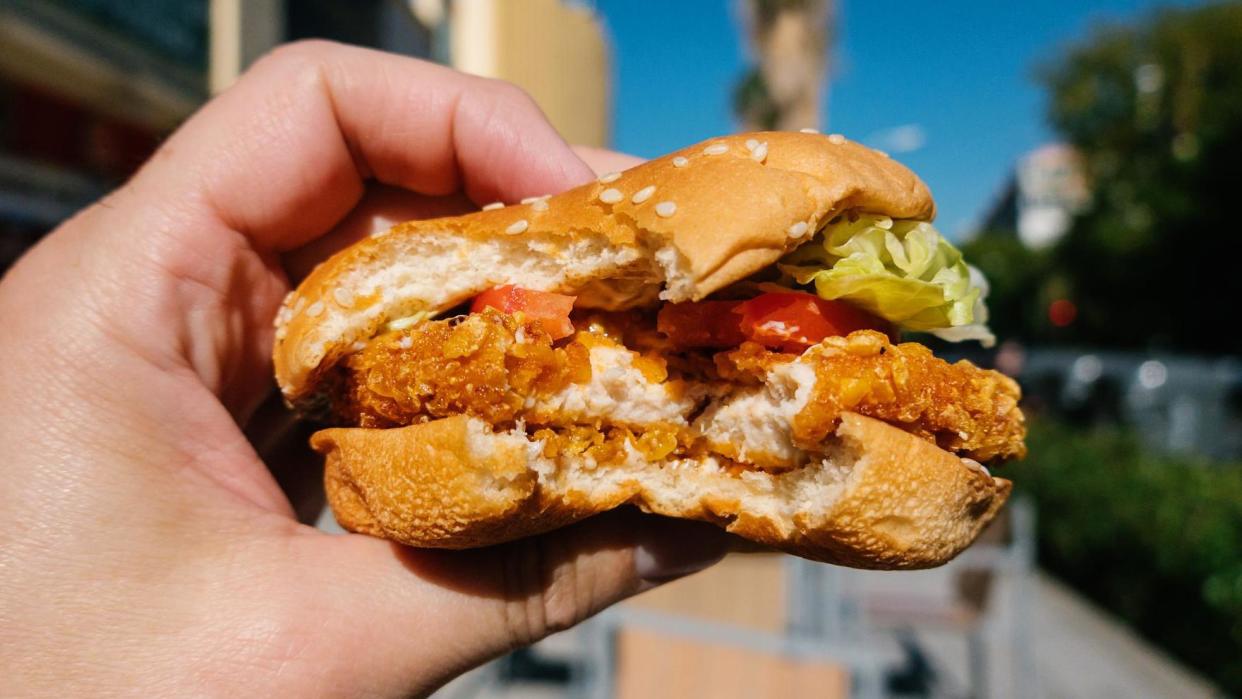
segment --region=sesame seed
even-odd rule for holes
[[[790,226],[788,230],[789,237],[799,238],[806,234],[809,228],[808,222],[803,221],[799,221]]]
[[[673,216],[676,212],[677,207],[675,203],[671,201],[663,201],[656,204],[655,211],[657,215],[663,218],[667,218]]]
[[[289,306],[293,301],[296,297],[296,291],[291,290],[283,297],[282,305]]]
[[[305,307],[306,303],[305,297],[298,297],[293,307],[292,311],[295,315],[301,312],[301,310]]]
[[[612,183],[616,181],[621,177],[621,173],[615,171],[606,174],[600,177],[598,181],[604,184],[608,184]]]
[[[723,143],[716,143],[705,148],[703,152],[708,155],[718,155],[726,153],[729,149],[728,145]]]
[[[634,194],[631,199],[632,203],[636,204],[640,204],[648,200],[654,193],[656,189],[655,185],[650,185],[645,187]]]
[[[333,297],[336,303],[344,307],[349,307],[353,305],[354,299],[352,292],[344,287],[338,287],[333,292]]]
[[[539,198],[531,203],[532,210],[539,212],[547,211],[549,207],[546,198]]]
[[[404,336],[398,340],[397,345],[402,349],[410,349],[413,344],[413,340],[411,336]]]
[[[499,209],[504,208],[505,204],[500,201],[497,201],[487,204],[482,207],[482,210],[487,211],[495,210]]]
[[[388,233],[390,229],[381,229],[374,232],[369,236],[372,238],[380,238],[384,236]]]
[[[745,144],[746,148],[753,151],[759,146],[759,140],[752,138],[746,141]]]
[[[405,317],[390,321],[386,325],[386,330],[393,331],[403,330],[415,325],[419,318],[419,316],[417,315]]]
[[[977,472],[979,472],[990,477],[991,475],[988,469],[979,462],[969,458],[962,458],[961,461],[966,467]]]
[[[523,198],[520,202],[520,204],[525,205],[529,205],[540,199],[540,197],[529,197]]]
[[[889,158],[891,156],[885,151],[876,149],[876,153],[885,158]]]
[[[607,188],[600,192],[598,196],[599,200],[607,204],[615,204],[620,202],[625,197],[617,188]]]
[[[681,168],[687,165],[689,161],[686,157],[678,156],[673,159],[672,163],[674,167]]]
[[[360,351],[366,347],[366,343],[362,341],[356,341],[351,345],[351,349],[354,353]]]
[[[768,152],[768,146],[767,141],[759,144],[753,149],[751,154],[752,158],[761,163],[766,159]]]
[[[828,136],[829,142],[833,144],[843,144],[846,140],[844,136],[840,134],[832,134]]]
[[[800,133],[809,134],[818,134],[820,133],[818,129],[807,127],[809,128],[803,128],[799,130]]]
[[[325,307],[322,301],[317,301],[309,306],[306,311],[306,315],[313,318],[322,314]]]
[[[520,219],[509,225],[505,230],[506,234],[513,235],[519,234],[525,232],[529,226],[529,222],[525,219]]]
[[[275,332],[275,338],[278,340],[284,340],[287,334],[287,329],[282,326],[277,328]]]

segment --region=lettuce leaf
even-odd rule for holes
[[[980,270],[971,265],[967,265],[970,273],[971,283],[979,292],[972,310],[973,319],[970,324],[928,331],[933,335],[947,341],[954,342],[973,340],[979,341],[986,348],[994,347],[996,339],[987,324],[989,315],[986,303],[986,299],[990,288],[986,278]]]
[[[893,323],[903,330],[933,332],[949,340],[976,339],[988,344],[995,339],[986,328],[986,307],[982,304],[987,285],[981,274],[967,266],[960,253],[929,222],[893,219],[876,215],[863,215],[853,220],[846,218],[828,225],[816,238],[785,258],[780,267],[802,284],[814,284],[817,294],[825,299],[847,301]]]

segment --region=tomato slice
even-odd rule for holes
[[[475,298],[471,307],[471,313],[478,313],[487,308],[492,308],[508,314],[522,313],[527,319],[534,322],[555,340],[569,336],[575,331],[569,316],[576,300],[575,296],[531,290],[511,285],[502,285],[484,292]]]
[[[843,302],[825,300],[813,294],[792,291],[765,293],[745,301],[709,301],[664,305],[657,318],[657,329],[668,337],[677,347],[718,348],[734,347],[750,339],[772,349],[799,353],[830,336],[847,334],[860,329],[873,329],[892,335],[892,330],[887,322]]]
[[[773,292],[763,294],[743,303],[740,308],[741,318],[740,325],[742,333],[752,340],[771,348],[800,353],[830,336],[844,336],[857,330],[872,329],[887,333],[890,329],[885,321],[843,302],[825,300],[813,294],[798,292]]]

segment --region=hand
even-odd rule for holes
[[[315,41],[279,49],[187,122],[127,184],[57,229],[17,264],[0,285],[0,483],[0,694],[402,695],[428,692],[458,672],[568,625],[662,580],[706,566],[723,554],[724,540],[716,529],[618,512],[524,542],[468,552],[417,551],[359,535],[333,536],[303,525],[272,472],[289,475],[289,464],[265,464],[258,452],[273,444],[255,412],[270,393],[271,320],[291,282],[330,251],[395,219],[468,210],[473,204],[557,192],[593,177],[591,170],[558,137],[529,98],[514,87],[405,58]],[[313,461],[289,485],[319,476]]]

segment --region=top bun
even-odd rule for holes
[[[440,313],[494,286],[506,284],[579,295],[578,306],[620,310],[657,302],[696,300],[768,267],[842,212],[858,211],[905,219],[931,220],[936,210],[928,188],[915,174],[883,153],[831,134],[760,132],[715,138],[553,196],[461,216],[403,223],[342,250],[314,270],[285,301],[276,319],[275,370],[284,397],[295,402],[313,394],[319,377],[389,322],[421,312]]]

